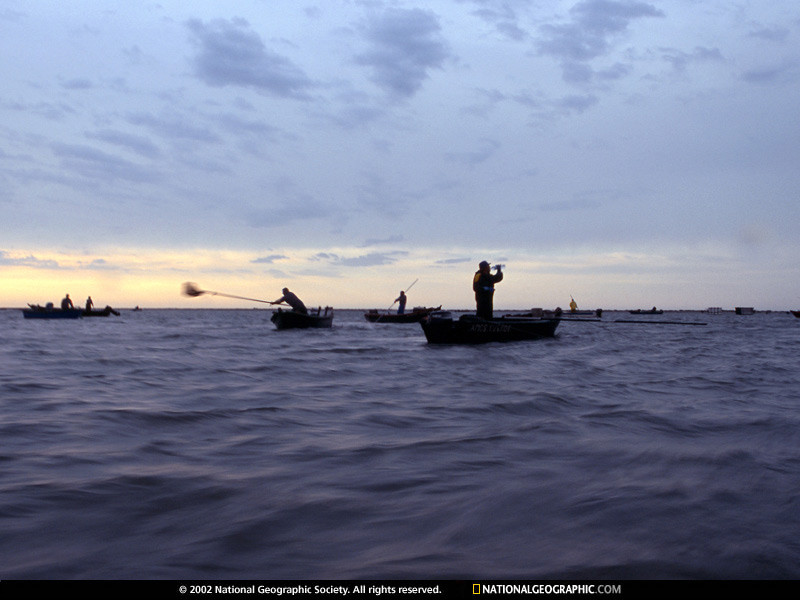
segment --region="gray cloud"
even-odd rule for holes
[[[519,17],[517,11],[517,6],[523,10],[529,8],[530,4],[528,0],[468,0],[477,7],[472,14],[495,26],[496,30],[505,37],[518,41],[526,39],[530,35],[519,23]]]
[[[52,145],[52,152],[60,158],[65,169],[88,178],[100,180],[108,182],[118,180],[133,182],[152,182],[161,178],[161,174],[153,169],[135,163],[89,146],[57,143]]]
[[[404,251],[393,251],[381,253],[377,252],[354,257],[341,257],[334,263],[342,266],[353,267],[374,266],[392,264],[398,260],[398,257],[407,255],[408,253]]]
[[[470,166],[474,166],[484,162],[494,155],[501,145],[497,140],[484,139],[479,142],[479,148],[469,151],[449,152],[445,155],[448,160],[461,163]]]
[[[116,271],[121,269],[117,265],[113,265],[104,259],[100,258],[95,259],[87,263],[83,263],[79,264],[77,268],[82,269],[89,270],[112,271]]]
[[[376,252],[354,257],[344,257],[330,253],[319,253],[313,256],[311,260],[327,262],[334,265],[348,267],[380,266],[395,263],[398,259],[398,257],[407,255],[408,253],[404,251],[391,251],[387,252]]]
[[[755,84],[765,84],[782,83],[790,81],[796,81],[798,78],[798,72],[797,65],[792,62],[787,62],[782,64],[764,66],[747,70],[741,74],[740,79],[748,83]]]
[[[0,265],[7,266],[20,266],[47,269],[55,269],[59,268],[59,264],[53,260],[41,260],[32,255],[19,258],[11,258],[6,251],[0,250]]]
[[[719,49],[715,48],[696,47],[691,53],[670,49],[662,49],[664,58],[673,66],[676,71],[683,71],[691,64],[712,61],[725,61]]]
[[[62,82],[61,85],[64,89],[81,90],[92,89],[94,86],[90,80],[83,78],[77,78]]]
[[[450,53],[440,33],[440,27],[437,16],[432,12],[420,9],[403,10],[391,9],[380,15],[370,18],[363,28],[363,34],[370,48],[356,56],[356,63],[369,67],[372,72],[372,80],[395,97],[406,98],[415,94],[427,78],[431,69],[440,68]]]
[[[782,27],[764,27],[755,29],[748,34],[751,37],[774,42],[783,42],[789,37],[790,33],[789,29]]]
[[[209,86],[221,87],[230,85],[248,87],[281,97],[305,98],[313,84],[303,71],[288,59],[268,49],[258,34],[250,28],[250,24],[244,19],[237,18],[230,20],[217,19],[207,23],[194,19],[186,23],[198,52],[193,59],[196,75]]]
[[[610,52],[612,39],[625,32],[632,20],[650,17],[665,17],[664,13],[651,5],[641,2],[622,0],[584,0],[570,8],[570,20],[564,23],[543,25],[540,29],[541,36],[536,43],[538,51],[541,55],[552,56],[562,61],[565,79],[573,83],[583,83],[590,79],[591,72],[585,64]]]
[[[244,136],[256,136],[262,138],[272,138],[281,131],[279,129],[262,121],[248,119],[244,119],[232,113],[222,113],[214,116],[215,121],[225,128],[226,131]]]
[[[72,107],[62,102],[56,103],[48,102],[26,103],[15,101],[0,102],[0,108],[23,113],[39,115],[48,119],[60,121],[66,118],[73,118],[77,113]]]
[[[112,130],[102,130],[94,132],[87,132],[86,136],[91,139],[99,140],[131,151],[144,157],[150,158],[154,158],[160,155],[160,149],[146,137],[129,134],[123,132]]]
[[[331,208],[323,204],[311,196],[299,190],[293,188],[291,183],[279,182],[274,188],[283,200],[280,204],[246,210],[241,215],[251,227],[266,228],[281,227],[298,222],[318,220],[327,218],[331,213]]]
[[[403,236],[399,235],[395,235],[385,238],[381,239],[371,238],[364,241],[365,242],[358,247],[362,248],[390,244],[399,243],[404,241]]]
[[[193,121],[176,114],[159,116],[143,113],[130,115],[127,119],[130,124],[146,127],[155,133],[169,140],[186,140],[194,142],[218,142],[221,138],[209,128],[195,125]]]
[[[334,261],[339,259],[338,255],[331,253],[321,252],[312,256],[311,259],[313,261]]]
[[[571,112],[582,113],[598,103],[598,98],[593,95],[571,95],[560,98],[555,104],[561,109]]]
[[[474,261],[472,258],[465,257],[463,258],[458,258],[442,259],[438,260],[433,264],[440,265],[444,265],[461,264]]]
[[[288,256],[280,254],[275,254],[267,256],[256,258],[249,262],[256,264],[271,264],[278,260],[284,260],[289,258]]]

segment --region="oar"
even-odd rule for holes
[[[280,304],[275,302],[258,299],[243,297],[214,291],[202,290],[196,287],[196,284],[189,282],[183,283],[183,294],[192,297],[197,297],[205,294],[222,296],[232,298],[258,302],[270,304]]]
[[[413,287],[413,285],[418,281],[418,277],[412,284],[408,286],[404,292],[405,293]],[[387,308],[387,312],[389,311],[397,300],[396,300]]]

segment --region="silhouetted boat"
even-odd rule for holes
[[[419,322],[428,342],[434,344],[471,344],[531,340],[554,336],[560,319],[545,319],[522,315],[506,315],[498,318],[484,319],[471,314],[462,316],[456,321],[449,312],[435,312]]]
[[[660,315],[665,311],[657,309],[655,307],[651,309],[639,309],[627,311],[631,314],[642,315],[647,314]]]
[[[87,317],[107,317],[112,314],[116,316],[120,316],[120,313],[109,306],[107,306],[101,310],[84,310],[82,316]]]
[[[580,310],[576,302],[572,296],[569,305],[569,310],[564,313],[573,316],[594,316],[598,317],[598,318],[602,316],[602,309],[599,308],[594,310]],[[559,307],[558,311],[562,311]]]
[[[602,316],[602,309],[599,308],[594,310],[573,310],[565,311],[562,313],[566,316],[594,316],[598,318]]]
[[[316,313],[310,312],[306,314],[294,311],[285,311],[280,308],[272,314],[271,320],[279,330],[297,328],[331,328],[334,314],[332,307],[325,307],[324,313],[321,308],[317,309]]]
[[[796,310],[792,310],[790,311],[795,317],[800,318],[800,310],[794,311]]]
[[[416,307],[410,312],[401,314],[393,313],[379,313],[375,308],[364,314],[366,320],[375,323],[416,323],[433,312],[441,309],[441,306],[434,308],[420,307]]]
[[[50,302],[47,306],[33,305],[29,304],[29,309],[22,309],[24,318],[29,319],[76,319],[83,316],[83,309],[56,309]]]
[[[755,311],[753,307],[735,307],[735,314],[740,315],[753,315]]]

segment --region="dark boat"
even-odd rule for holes
[[[563,312],[564,315],[571,316],[588,316],[601,317],[603,310],[599,308],[594,310],[571,310]]]
[[[280,308],[272,314],[271,320],[279,330],[301,328],[331,328],[334,314],[332,307],[325,307],[325,309],[318,308],[316,312],[303,313],[294,311],[285,311]]]
[[[417,323],[435,311],[441,309],[441,306],[434,308],[420,307],[416,307],[410,312],[401,314],[393,313],[379,313],[375,308],[364,314],[366,320],[375,323]]]
[[[120,313],[109,306],[107,306],[101,310],[84,310],[82,316],[87,317],[107,317],[112,314],[116,316],[120,316]]]
[[[645,309],[630,310],[628,314],[634,314],[638,315],[649,314],[658,315],[663,314],[664,311],[658,309],[654,308],[645,310]]]
[[[790,311],[795,317],[800,318],[800,310],[794,311],[796,310],[792,310]]]
[[[471,314],[462,316],[456,321],[449,312],[434,312],[420,322],[428,342],[434,344],[472,344],[529,340],[553,337],[560,320],[556,318],[551,319],[534,317],[527,315],[507,315],[487,320]]]
[[[58,309],[53,307],[52,303],[48,303],[46,306],[34,305],[29,304],[29,309],[22,309],[24,318],[29,319],[76,319],[83,316],[83,309]]]

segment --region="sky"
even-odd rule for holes
[[[471,280],[480,260],[506,265],[495,295],[495,308],[566,307],[573,296],[580,308],[732,309],[783,310],[800,308],[800,218],[800,4],[794,0],[432,0],[243,0],[175,2],[0,0],[0,307],[93,297],[95,305],[194,308],[259,307],[256,303],[210,295],[183,297],[181,283],[248,298],[275,300],[287,286],[311,306],[388,309],[400,291],[409,288],[409,306],[474,307]]]

